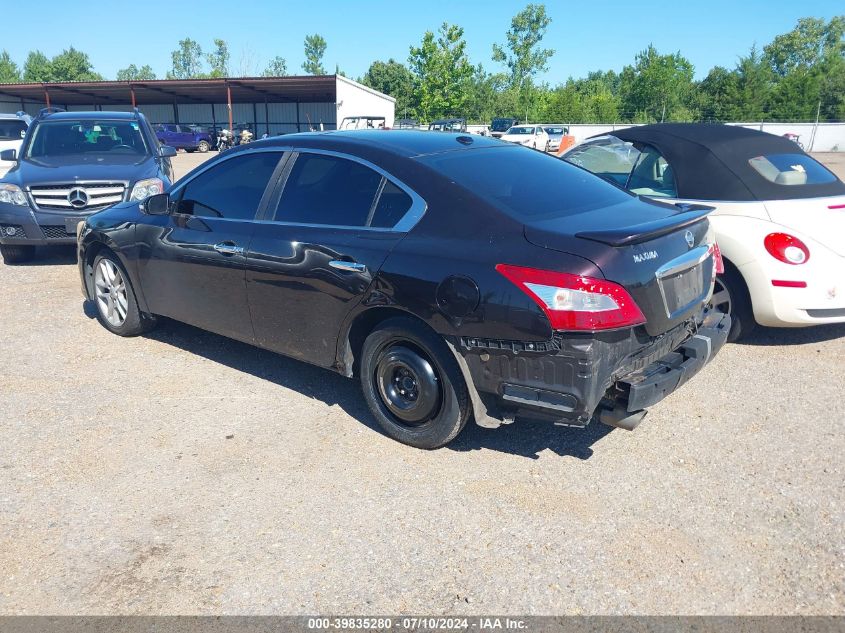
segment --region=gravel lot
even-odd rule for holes
[[[595,424],[582,431],[524,422],[492,431],[472,425],[448,448],[426,453],[393,442],[377,432],[354,381],[171,321],[142,338],[120,339],[99,326],[80,294],[73,251],[58,251],[29,266],[0,266],[0,426],[0,614],[338,613],[565,614],[845,614],[845,406],[845,327],[761,331],[746,344],[730,345],[694,381],[656,407],[637,431],[630,433]],[[178,156],[179,171],[210,155]]]

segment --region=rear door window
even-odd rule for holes
[[[382,179],[381,174],[358,162],[330,155],[301,153],[297,158],[285,185],[274,216],[277,221],[304,224],[353,227],[367,226]]]
[[[223,218],[237,220],[250,220],[255,217],[258,207],[282,154],[281,152],[257,152],[236,156],[222,161],[194,178],[183,187],[177,203],[176,212],[201,217]]]
[[[761,176],[767,180],[778,185],[793,186],[809,185],[830,183],[836,180],[835,175],[809,156],[802,154],[772,154],[752,158],[748,161],[751,167]]]

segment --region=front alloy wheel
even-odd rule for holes
[[[129,277],[115,255],[107,251],[95,257],[93,264],[93,284],[92,293],[97,312],[97,319],[106,329],[120,336],[135,336],[151,329],[157,323],[154,315],[142,313],[139,309]]]
[[[111,325],[117,329],[125,323],[128,311],[128,301],[126,284],[122,274],[114,262],[109,259],[101,258],[96,268],[94,275],[96,300],[98,309],[101,315]]]

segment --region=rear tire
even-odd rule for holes
[[[31,245],[0,245],[0,254],[2,254],[3,259],[6,264],[13,264],[22,263],[30,260],[34,257],[35,247]]]
[[[203,153],[207,153],[209,151],[210,147],[209,143],[204,140],[199,143],[197,148],[199,152]]]
[[[732,322],[727,342],[735,342],[748,335],[755,329],[757,325],[754,319],[751,301],[747,288],[739,272],[731,266],[726,266],[725,273],[717,276],[711,305],[716,308],[730,315]]]
[[[386,434],[399,442],[422,449],[433,449],[441,447],[453,440],[463,429],[472,411],[467,387],[456,360],[441,337],[414,319],[404,317],[390,318],[377,327],[367,338],[362,347],[360,377],[365,400],[377,421]]]
[[[117,257],[108,251],[95,257],[93,268],[93,287],[92,292],[98,320],[103,327],[115,334],[126,337],[135,336],[150,330],[156,325],[155,317],[140,312],[132,285],[128,275]]]

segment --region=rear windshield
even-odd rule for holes
[[[481,198],[502,208],[521,221],[571,216],[582,212],[630,201],[630,194],[577,167],[545,154],[517,146],[506,146],[435,154],[419,159],[438,172],[468,189]]]
[[[491,127],[493,131],[501,131],[503,132],[507,130],[513,125],[514,121],[513,119],[493,119]]]
[[[510,128],[507,132],[508,135],[526,135],[533,134],[535,130],[533,127],[528,127],[524,126],[516,127],[516,126]]]
[[[84,154],[106,154],[146,155],[148,151],[137,121],[61,120],[63,121],[45,121],[38,124],[26,152],[27,158],[36,158],[48,156],[62,156]]]
[[[748,162],[754,170],[769,181],[779,185],[794,186],[830,183],[836,180],[836,176],[808,155],[802,154],[773,154],[751,158]]]
[[[547,133],[551,135],[562,135],[566,132],[564,132],[564,128],[560,127],[546,127],[544,128]]]
[[[19,140],[24,137],[27,127],[25,122],[21,120],[9,119],[0,119],[0,140]]]

